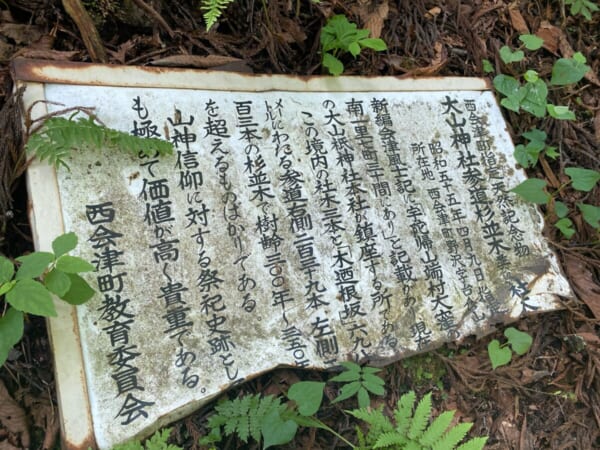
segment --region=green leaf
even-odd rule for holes
[[[527,70],[523,76],[526,81],[534,83],[538,81],[539,80],[539,76],[537,72],[534,70]]]
[[[527,333],[521,331],[513,327],[508,327],[510,328],[505,329],[504,333],[513,351],[519,355],[523,355],[528,352],[531,347],[533,340],[531,336]]]
[[[558,151],[557,153],[556,151],[557,147],[551,146],[547,146],[545,150],[546,155],[552,159],[556,159],[559,155]]]
[[[515,98],[514,96],[510,96],[505,98],[501,100],[501,105],[508,109],[513,111],[515,112],[519,112],[520,106],[520,101],[516,99]]]
[[[487,59],[483,59],[482,62],[482,66],[484,74],[485,73],[491,73],[495,70],[491,62]]]
[[[547,203],[551,196],[544,190],[547,184],[545,180],[534,178],[526,180],[510,190],[518,195],[527,201],[538,204],[543,204]]]
[[[575,120],[576,118],[575,113],[569,110],[568,106],[559,106],[548,104],[546,106],[548,112],[550,116],[556,119],[563,120]]]
[[[577,206],[582,213],[582,215],[585,221],[594,228],[596,229],[600,228],[600,208],[592,205],[580,203]]]
[[[547,134],[543,131],[537,129],[537,128],[533,128],[523,133],[522,136],[529,140],[533,142],[539,142],[544,143],[547,138]]]
[[[540,79],[534,82],[527,82],[524,87],[519,89],[519,93],[523,98],[520,105],[522,109],[532,114],[537,117],[544,117],[546,113],[546,104],[548,91],[546,83]]]
[[[14,264],[8,259],[0,254],[0,284],[7,282],[11,280],[14,274]]]
[[[359,408],[366,408],[371,405],[370,404],[370,400],[369,395],[367,391],[364,386],[361,386],[358,391],[357,394]]]
[[[302,381],[292,385],[288,391],[287,395],[289,399],[295,401],[298,407],[298,412],[304,416],[310,416],[314,414],[319,410],[322,401],[324,388],[326,383],[324,382]]]
[[[468,441],[456,448],[456,450],[483,450],[486,443],[488,439],[488,437],[477,437]]]
[[[348,51],[350,52],[353,57],[355,57],[359,55],[361,50],[360,46],[358,42],[351,42],[348,46]]]
[[[360,47],[364,47],[372,49],[376,51],[383,51],[387,50],[387,46],[386,44],[382,39],[378,38],[367,38],[359,40]]]
[[[23,313],[13,308],[8,308],[4,316],[0,317],[0,367],[3,365],[7,358],[10,350],[15,344],[19,342],[23,335],[24,326]]]
[[[22,279],[17,281],[13,289],[8,292],[5,297],[7,302],[12,306],[20,311],[43,316],[56,316],[56,312],[50,292],[40,283],[31,279]]]
[[[545,144],[544,142],[536,141],[532,141],[525,146],[520,144],[515,147],[514,155],[516,160],[522,167],[527,168],[532,167],[536,165],[538,161],[539,155],[544,148]]]
[[[30,254],[16,258],[21,264],[18,270],[15,278],[18,280],[29,278],[35,278],[41,276],[48,266],[49,264],[53,262],[55,258],[53,254],[48,252],[34,252]]]
[[[544,40],[540,38],[535,35],[529,34],[524,34],[519,37],[519,39],[525,46],[528,50],[536,50],[542,47],[544,43]]]
[[[571,58],[559,58],[554,64],[552,70],[552,76],[550,82],[553,85],[563,85],[574,84],[581,80],[591,67],[581,62],[581,58],[578,60]]]
[[[416,439],[420,437],[425,429],[428,423],[429,418],[431,414],[432,401],[431,400],[432,394],[428,393],[419,401],[415,410],[413,417],[413,419],[408,431],[408,437],[412,439]]]
[[[342,63],[339,59],[332,55],[328,53],[323,53],[323,66],[328,69],[329,73],[335,76],[339,76],[344,71],[344,67]]]
[[[570,167],[565,169],[565,173],[571,178],[572,182],[572,187],[577,190],[587,192],[591,191],[595,186],[600,179],[600,172],[593,170],[574,167]]]
[[[59,297],[64,300],[68,303],[72,305],[79,305],[84,303],[91,299],[95,293],[95,292],[83,278],[76,274],[67,274],[70,280],[70,287],[66,294]]]
[[[500,49],[499,53],[502,60],[505,64],[509,64],[514,62],[518,62],[524,59],[524,52],[520,50],[512,51],[509,47],[505,45]]]
[[[66,273],[77,273],[94,271],[95,267],[91,264],[85,260],[79,257],[67,255],[63,255],[57,259],[56,264],[56,268]]]
[[[264,417],[261,431],[263,436],[263,449],[265,449],[275,445],[281,445],[290,442],[295,436],[298,426],[293,420],[283,421],[280,416],[277,410],[274,410]]]
[[[11,281],[0,284],[0,296],[5,294],[11,290],[14,286],[16,284],[17,280],[11,280]]]
[[[69,290],[71,286],[71,280],[67,274],[55,268],[48,273],[45,277],[43,281],[45,286],[53,293],[60,297],[66,294]]]
[[[555,223],[555,227],[560,230],[563,235],[568,239],[569,239],[574,235],[575,231],[572,221],[568,218],[565,217],[560,219]]]
[[[344,361],[339,364],[346,369],[336,376],[329,379],[329,381],[339,382],[360,381],[361,377],[362,370],[360,365],[350,361]]]
[[[569,210],[567,206],[563,202],[559,201],[555,201],[554,204],[555,211],[556,215],[560,218],[564,218],[568,214]]]
[[[500,74],[493,78],[493,84],[496,90],[504,95],[508,97],[517,93],[520,87],[520,84],[514,77],[502,74]]]
[[[506,347],[502,348],[498,340],[494,338],[488,345],[488,353],[493,369],[508,364],[512,358],[512,354],[510,349]]]
[[[349,398],[356,394],[362,385],[360,381],[356,381],[346,384],[341,388],[340,393],[331,403],[337,403],[344,400]]]
[[[67,253],[72,250],[77,246],[78,238],[74,232],[70,232],[57,237],[52,243],[52,247],[55,255],[57,258],[62,255]]]

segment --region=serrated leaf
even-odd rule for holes
[[[456,448],[456,450],[483,450],[484,447],[488,439],[488,437],[478,437],[472,439],[468,441]]]
[[[559,58],[554,64],[552,70],[552,75],[550,83],[553,85],[567,85],[576,83],[582,79],[586,73],[590,70],[590,66],[587,65],[571,58]]]
[[[77,273],[94,271],[95,267],[91,264],[82,258],[74,256],[68,255],[63,255],[56,260],[56,268],[66,273],[72,274]]]
[[[595,187],[596,183],[600,180],[600,172],[593,170],[581,168],[574,167],[570,167],[565,169],[565,173],[571,178],[572,182],[572,187],[577,190],[587,192],[591,191]]]
[[[405,433],[410,425],[410,419],[412,416],[412,409],[416,399],[416,395],[414,391],[410,391],[402,396],[398,401],[397,409],[394,412],[394,417],[396,421],[397,426],[396,427],[397,431],[401,433]]]
[[[328,69],[329,73],[335,76],[339,76],[344,71],[344,67],[342,63],[339,59],[332,55],[328,53],[323,53],[323,66]]]
[[[577,206],[582,213],[582,215],[585,221],[594,228],[596,229],[600,228],[600,208],[596,206],[581,203],[577,205]]]
[[[7,282],[11,280],[14,274],[14,264],[8,259],[0,254],[0,284]]]
[[[43,281],[44,285],[53,293],[60,297],[66,294],[69,290],[71,286],[71,282],[69,276],[65,273],[55,268],[48,273],[45,277]]]
[[[510,349],[506,347],[501,347],[498,340],[494,339],[488,345],[488,355],[492,364],[492,368],[495,369],[498,367],[508,364],[512,358],[512,353]]]
[[[425,432],[419,442],[423,445],[433,445],[436,441],[440,440],[451,423],[455,415],[455,411],[446,411],[439,415],[430,425]]]
[[[386,44],[382,39],[378,38],[366,38],[360,40],[359,43],[361,47],[364,47],[372,49],[376,51],[384,51],[388,48]]]
[[[412,422],[409,428],[408,433],[408,437],[412,439],[417,439],[421,436],[427,425],[431,412],[432,402],[431,400],[432,394],[428,393],[418,403],[413,416]]]
[[[6,301],[12,306],[20,311],[47,317],[57,315],[50,292],[40,283],[34,280],[25,278],[17,281],[13,289],[8,292],[5,297]]]
[[[558,154],[560,153],[556,152],[557,147],[551,146],[547,146],[545,150],[546,156],[550,157],[551,159],[555,159],[560,155]]]
[[[295,401],[298,408],[299,413],[304,416],[310,416],[316,413],[320,408],[323,396],[323,392],[326,382],[301,381],[293,384],[288,391],[287,395],[289,399]]]
[[[94,289],[90,287],[90,286],[83,278],[76,274],[67,274],[70,280],[70,287],[66,294],[59,297],[71,305],[80,305],[86,302],[93,297],[95,293]]]
[[[556,119],[563,120],[575,120],[576,118],[575,114],[566,106],[559,106],[548,104],[546,106],[548,112],[550,116]]]
[[[473,425],[472,423],[460,423],[455,426],[448,431],[443,437],[432,446],[432,450],[440,450],[453,449],[466,435]]]
[[[535,35],[529,34],[525,34],[520,36],[519,35],[519,40],[523,43],[528,50],[532,50],[533,51],[538,49],[542,47],[544,43],[544,40]]]
[[[53,252],[57,258],[67,253],[72,250],[77,246],[78,238],[74,232],[70,232],[57,237],[52,243]]]
[[[513,327],[509,327],[503,331],[513,351],[519,355],[523,355],[528,352],[531,347],[533,340],[531,336],[527,333],[521,331]]]
[[[337,403],[344,400],[349,398],[356,394],[362,385],[360,381],[356,381],[346,384],[341,388],[340,393],[331,403]]]
[[[291,420],[283,421],[280,417],[277,411],[274,410],[264,418],[262,427],[263,441],[263,449],[265,449],[275,445],[281,445],[290,442],[295,436],[298,426],[295,422]]]
[[[510,191],[515,193],[527,201],[538,204],[543,204],[547,203],[551,196],[544,190],[547,184],[545,180],[535,178],[531,178],[526,180],[510,190]]]
[[[8,308],[4,316],[0,317],[0,367],[3,365],[7,358],[11,348],[20,341],[23,335],[24,326],[23,313],[13,308]]]
[[[500,57],[505,64],[509,64],[514,62],[518,62],[524,59],[524,52],[520,50],[514,51],[509,47],[505,45],[505,46],[501,47],[499,53]]]
[[[382,433],[378,438],[372,448],[375,449],[392,447],[393,448],[400,448],[404,449],[404,447],[408,442],[407,438],[402,434],[395,432],[390,432],[386,433]]]
[[[34,253],[16,258],[21,264],[18,269],[15,278],[18,280],[29,278],[34,278],[39,277],[54,260],[54,254],[47,252],[32,252]]]

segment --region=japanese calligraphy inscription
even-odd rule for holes
[[[78,234],[82,254],[97,267],[88,279],[98,293],[90,303],[76,308],[85,373],[96,442],[102,449],[144,432],[194,409],[226,388],[279,365],[307,368],[330,368],[347,359],[382,364],[473,334],[483,334],[495,323],[512,320],[525,313],[558,308],[557,295],[569,296],[569,288],[541,235],[542,220],[538,212],[508,191],[525,178],[512,157],[513,148],[492,93],[484,90],[412,92],[298,92],[274,91],[256,92],[46,84],[45,99],[73,106],[93,106],[105,125],[145,137],[169,139],[176,149],[173,157],[134,157],[82,149],[73,153],[67,170],[57,172],[64,229]],[[66,108],[48,103],[50,112]]]

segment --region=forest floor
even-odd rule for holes
[[[562,1],[444,0],[325,0],[317,4],[304,0],[235,0],[210,32],[206,31],[197,0],[166,1],[148,0],[86,2],[100,37],[95,46],[88,41],[92,29],[79,28],[62,6],[79,1],[37,0],[4,0],[0,8],[0,253],[14,258],[32,249],[23,173],[22,142],[9,67],[15,57],[117,64],[189,67],[271,74],[321,75],[319,32],[332,14],[343,14],[387,43],[387,52],[364,51],[357,59],[345,58],[345,75],[426,76],[491,76],[483,71],[482,60],[489,59],[496,73],[519,74],[531,68],[547,79],[555,60],[578,51],[585,55],[592,70],[578,85],[551,89],[548,97],[554,104],[569,105],[576,114],[576,121],[562,121],[503,111],[515,144],[523,142],[522,133],[534,126],[548,133],[547,143],[559,147],[559,159],[544,158],[529,174],[547,180],[550,187],[566,180],[565,165],[600,170],[600,13],[594,13],[591,20],[572,14]],[[383,369],[387,396],[374,402],[392,410],[401,394],[413,388],[420,396],[433,391],[435,413],[454,408],[461,420],[474,421],[471,436],[489,435],[487,449],[600,449],[600,341],[598,330],[600,315],[600,249],[598,232],[584,222],[574,206],[577,201],[600,206],[600,187],[583,194],[566,188],[560,197],[570,208],[576,234],[569,240],[550,224],[544,229],[578,298],[566,300],[562,311],[535,315],[518,322],[516,326],[534,337],[530,352],[493,371],[486,350],[491,338],[501,338],[501,330],[483,339],[467,338],[460,345],[450,344],[438,350],[398,362]],[[32,317],[26,324],[26,334],[0,370],[0,449],[56,449],[59,433],[51,354],[44,320]],[[230,398],[242,393],[278,393],[299,379],[325,380],[328,373],[275,370],[228,392]],[[197,438],[205,432],[205,424],[214,402],[173,425],[172,442],[186,448],[197,449]],[[544,48],[527,54],[525,61],[506,67],[498,56],[501,46],[519,47],[518,35],[529,33],[544,37]],[[354,439],[354,425],[342,411],[354,405],[344,403],[326,406],[318,416],[344,436]],[[304,429],[287,448],[320,449],[344,447],[329,434]],[[258,448],[229,439],[222,448]],[[557,218],[541,207],[548,220]]]

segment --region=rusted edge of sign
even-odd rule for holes
[[[12,62],[12,70],[14,79],[44,83],[72,84],[85,85],[142,87],[255,92],[280,91],[303,92],[334,92],[338,91],[353,92],[416,91],[441,91],[445,90],[460,91],[472,91],[491,90],[491,85],[489,79],[469,77],[448,77],[402,78],[392,76],[378,77],[367,77],[361,76],[351,77],[279,75],[260,75],[218,71],[138,66],[108,65],[83,63],[47,61],[17,58]]]
[[[96,447],[91,412],[88,399],[87,384],[84,367],[76,309],[64,301],[56,300],[55,304],[57,316],[48,319],[48,332],[54,355],[55,382],[57,393],[62,440],[61,445],[65,450],[85,450]],[[35,248],[41,251],[52,251],[52,240],[64,232],[64,228],[59,190],[54,168],[35,159],[27,169],[27,187],[29,198],[28,211]],[[19,81],[16,87],[27,86],[22,99],[26,109],[38,101],[32,112],[32,119],[48,114],[46,106],[41,100],[45,100],[45,92],[44,85],[40,83],[24,83]],[[51,207],[42,208],[43,205],[56,205],[55,209]]]

